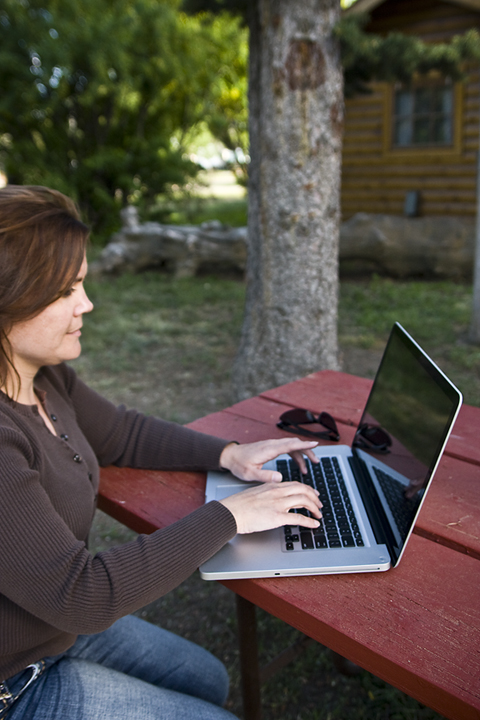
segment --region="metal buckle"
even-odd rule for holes
[[[31,664],[24,669],[24,671],[31,670],[32,672],[31,676],[16,695],[14,696],[9,692],[7,687],[4,683],[0,683],[0,700],[4,707],[0,706],[0,718],[4,717],[5,713],[9,710],[14,703],[25,691],[43,672],[45,668],[45,662],[42,660],[38,662]]]

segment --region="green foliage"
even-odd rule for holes
[[[442,43],[428,44],[416,37],[396,32],[390,33],[385,37],[364,31],[369,16],[357,15],[342,19],[336,28],[335,33],[340,42],[345,85],[345,93],[347,97],[359,93],[368,92],[367,83],[373,80],[391,82],[396,81],[409,83],[415,75],[425,75],[433,71],[453,80],[460,80],[464,78],[463,67],[466,62],[480,60],[480,34],[474,28],[463,35],[454,37],[450,43]]]
[[[246,17],[249,5],[249,0],[184,0],[182,7],[185,11],[191,14],[202,12],[217,12],[228,11],[229,13],[236,14]]]
[[[0,156],[10,182],[50,185],[68,193],[78,201],[97,232],[109,234],[118,222],[118,210],[126,201],[144,206],[172,183],[183,183],[198,170],[185,156],[186,143],[205,114],[213,118],[216,97],[222,95],[225,72],[237,55],[239,22],[227,16],[213,18],[188,16],[179,12],[179,0],[78,0],[74,4],[56,0],[4,0],[0,14],[0,61],[2,69],[2,92],[0,98]]]
[[[230,150],[235,151],[240,147],[243,156],[237,158],[234,168],[240,181],[246,184],[248,171],[247,163],[243,158],[247,157],[249,144],[248,133],[248,106],[247,101],[248,69],[248,32],[239,23],[231,26],[232,35],[230,39],[232,45],[237,51],[228,64],[224,63],[218,68],[211,89],[212,101],[206,106],[205,120],[208,127],[213,136],[218,139]]]

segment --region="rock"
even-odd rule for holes
[[[464,219],[453,217],[430,217],[410,218],[388,215],[373,215],[358,213],[342,224],[340,236],[340,265],[343,273],[359,273],[372,272],[397,278],[415,277],[434,278],[471,279],[473,270],[475,235],[475,219]]]
[[[452,217],[432,217],[410,218],[398,216],[358,213],[342,224],[340,234],[340,270],[343,275],[376,273],[397,278],[417,277],[430,278],[471,279],[473,271],[475,220]],[[121,211],[123,226],[101,253],[100,259],[90,265],[92,274],[117,273],[127,270],[136,272],[153,267],[163,267],[174,273],[176,277],[194,276],[202,265],[214,271],[216,266],[229,267],[244,272],[246,264],[247,228],[232,228],[213,221],[197,226],[176,226],[150,222],[140,223],[136,208],[129,206]]]

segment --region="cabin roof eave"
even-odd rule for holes
[[[343,10],[342,15],[347,16],[359,14],[369,13],[379,6],[388,1],[389,0],[356,0],[353,5]],[[475,11],[480,12],[480,0],[440,0],[441,2],[445,2],[448,4],[455,4]]]

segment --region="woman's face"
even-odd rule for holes
[[[77,278],[70,289],[61,297],[45,308],[40,314],[29,320],[15,324],[7,336],[13,352],[13,363],[19,373],[35,373],[44,365],[54,365],[78,357],[81,352],[80,340],[83,314],[91,311],[93,307],[85,292],[83,284],[87,271],[87,262],[85,257]]]

